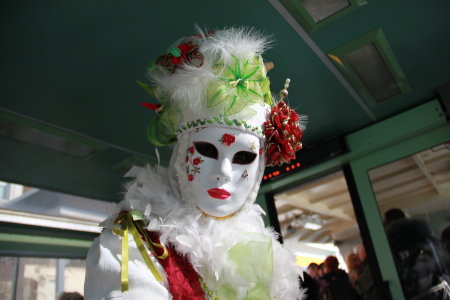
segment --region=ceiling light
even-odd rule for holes
[[[20,125],[16,123],[0,119],[0,136],[12,138],[19,141],[24,142],[42,147],[60,152],[81,158],[85,158],[95,152],[96,148],[86,145],[71,141],[65,138],[32,128]]]
[[[322,225],[315,223],[307,222],[305,223],[304,223],[303,227],[307,229],[314,230],[318,230],[322,228]]]
[[[374,43],[369,43],[349,53],[345,57],[345,59],[363,83],[373,96],[377,102],[382,102],[382,101],[393,97],[402,93],[401,89],[390,71],[388,66],[378,50]]]
[[[317,230],[321,229],[324,223],[324,222],[318,214],[304,213],[301,214],[293,218],[291,222],[288,225],[288,229],[289,227],[296,228],[304,228],[312,230]],[[300,210],[297,211],[301,212]]]
[[[345,0],[335,0],[331,1],[327,0],[300,0],[300,1],[307,11],[311,16],[316,23],[318,23],[323,20],[350,6],[349,1]]]
[[[409,92],[410,88],[405,75],[390,45],[381,28],[376,28],[368,33],[333,50],[328,55],[336,64],[338,68],[351,85],[365,101],[374,106],[404,93]]]
[[[319,243],[306,243],[307,246],[324,250],[328,251],[339,252],[339,248],[337,248],[334,244],[330,243],[325,244]]]

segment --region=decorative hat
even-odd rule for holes
[[[275,106],[270,89],[270,83],[261,54],[270,44],[268,37],[247,28],[228,28],[225,29],[182,38],[169,48],[168,53],[159,57],[149,65],[148,73],[153,85],[138,82],[138,84],[158,99],[158,104],[142,103],[142,105],[157,112],[157,117],[150,121],[147,130],[148,139],[156,146],[163,146],[177,141],[181,135],[200,127],[211,126],[232,127],[258,136],[265,142],[267,153],[266,159],[267,165],[281,164],[295,157],[295,151],[301,149],[301,139],[304,125],[300,125],[300,118],[295,111],[289,108],[283,100],[287,95],[288,80],[281,94],[281,99]]]

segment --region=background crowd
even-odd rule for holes
[[[347,256],[346,263],[349,272],[339,268],[339,262],[336,256],[328,256],[322,264],[311,263],[304,274],[303,287],[307,289],[307,300],[351,300],[374,299],[378,299],[373,286],[373,282],[364,247],[360,244],[357,249],[357,253],[352,253]]]
[[[395,208],[384,213],[384,223],[386,232],[403,289],[404,294],[407,299],[421,300],[450,299],[449,275],[450,265],[450,225],[442,231],[440,239],[436,238],[427,224],[420,220],[407,218],[404,212],[399,209]],[[322,264],[311,263],[304,274],[302,286],[307,289],[307,300],[373,300],[382,299],[375,288],[371,270],[367,258],[365,247],[361,244],[356,247],[355,253],[348,254],[346,258],[347,272],[339,268],[338,259],[334,256],[328,256]]]

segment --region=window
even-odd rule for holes
[[[448,293],[449,260],[450,250],[450,226],[449,219],[450,207],[449,203],[450,189],[450,143],[445,143],[370,170],[369,175],[378,206],[383,219],[387,237],[390,245],[405,297],[409,299],[415,298],[428,299],[436,299]]]
[[[5,300],[42,300],[55,299],[63,292],[77,292],[83,295],[85,271],[85,261],[76,259],[33,258],[21,257],[0,257],[0,299]]]
[[[347,270],[346,258],[356,253],[356,248],[362,242],[351,199],[343,172],[339,171],[282,192],[275,194],[274,198],[284,244],[287,247],[297,255],[297,263],[305,269],[311,263],[321,264],[329,256],[335,256],[340,260],[339,268]]]

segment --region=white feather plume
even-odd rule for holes
[[[233,27],[231,28],[227,28],[217,31],[211,36],[205,39],[201,45],[200,48],[201,53],[210,59],[219,61],[226,64],[231,62],[233,55],[240,59],[244,59],[254,55],[259,55],[269,48],[271,43],[270,36],[261,33],[250,27]]]
[[[206,99],[207,87],[211,81],[217,78],[217,75],[213,73],[213,72],[210,62],[205,60],[201,67],[192,66],[187,64],[178,67],[175,73],[170,73],[169,71],[158,68],[149,72],[148,75],[155,86],[158,86],[159,89],[163,94],[164,99],[170,104],[175,104],[182,111],[198,111],[202,106],[203,101]]]

